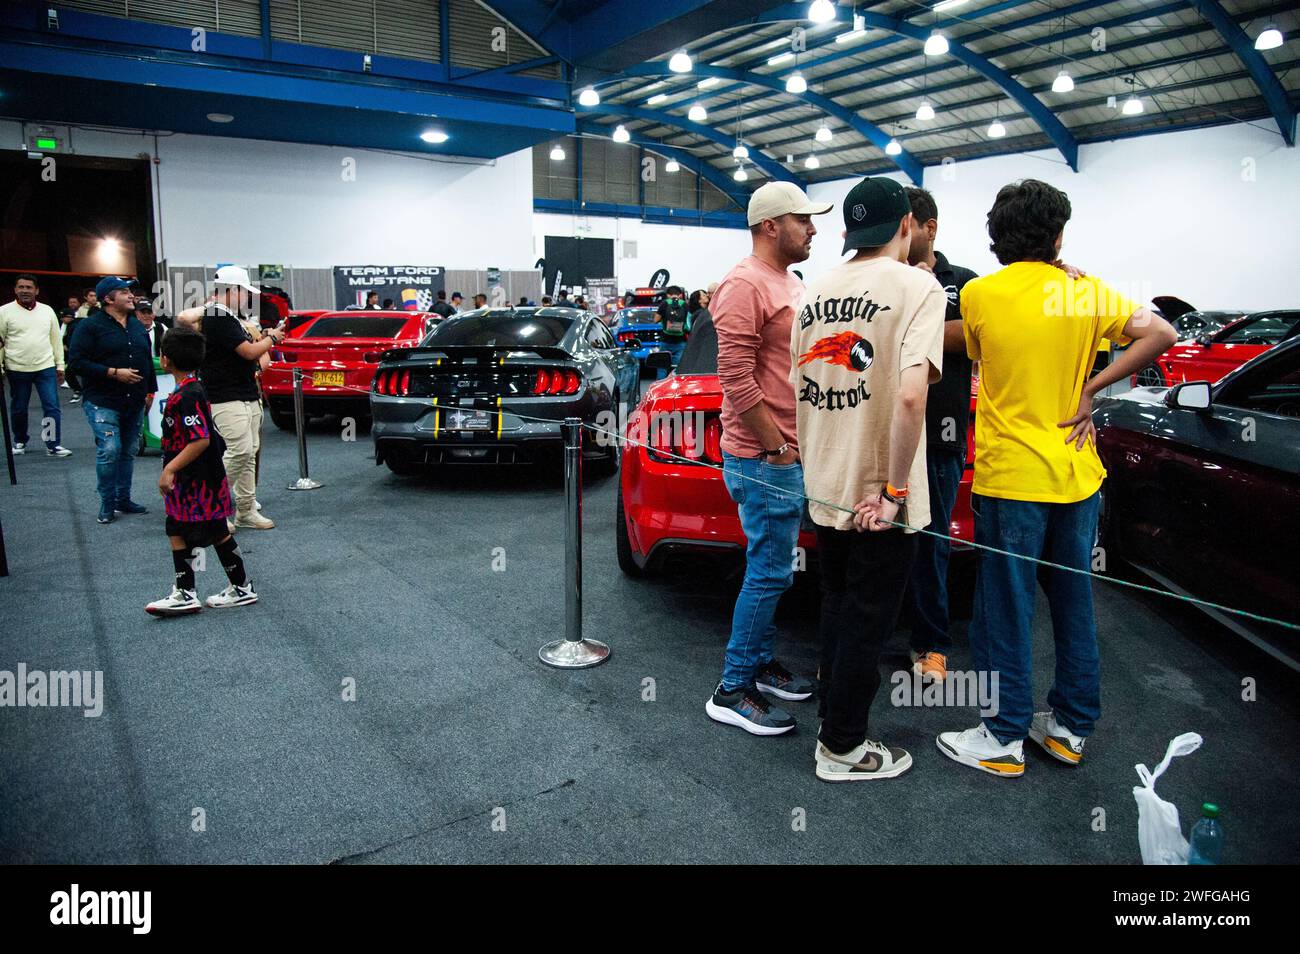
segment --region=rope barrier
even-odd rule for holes
[[[1082,575],[1127,588],[1188,603],[1295,631],[1300,631],[1300,624],[1273,618],[1196,597],[1056,563],[1023,554],[1019,554],[972,541],[965,541],[947,534],[927,529],[919,529],[914,532],[998,555],[1031,562],[1048,568]],[[721,473],[725,467],[675,454],[623,435],[583,422],[582,427],[616,442],[653,450],[656,455],[696,466],[707,467]],[[845,513],[857,515],[853,509],[840,504],[797,493],[756,478],[738,474],[741,479]],[[493,407],[479,407],[473,405],[468,409],[481,410],[499,415],[497,430],[499,435],[505,414],[526,421],[559,425],[560,421],[550,418],[537,417]],[[880,521],[896,528],[911,529],[905,524],[889,521]],[[371,390],[344,385],[346,389],[368,394]],[[450,406],[438,405],[439,410]]]

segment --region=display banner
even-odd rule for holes
[[[666,288],[671,274],[667,268],[661,268],[654,272],[650,280],[649,287],[660,290]]]
[[[391,297],[399,310],[428,311],[436,300],[436,292],[445,289],[445,273],[442,267],[426,266],[373,266],[334,266],[333,271],[336,307],[342,309],[351,306],[363,306],[370,291],[377,293],[381,304]]]
[[[612,313],[616,308],[618,295],[616,278],[597,278],[587,277],[585,280],[586,294],[593,304],[592,310],[596,313],[602,315]]]

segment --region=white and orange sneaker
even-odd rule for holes
[[[921,678],[923,683],[937,682],[942,684],[946,679],[947,672],[946,665],[946,656],[936,651],[930,651],[922,653],[911,652],[913,673]]]
[[[1059,723],[1053,711],[1048,711],[1034,714],[1028,736],[1040,745],[1048,754],[1061,761],[1071,765],[1081,764],[1086,738],[1074,734]]]
[[[1000,743],[981,721],[977,727],[959,732],[944,732],[937,737],[937,745],[940,751],[957,762],[997,776],[1009,778],[1022,776],[1024,772],[1023,741],[1017,740],[1009,744]]]

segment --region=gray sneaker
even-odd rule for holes
[[[756,687],[762,692],[786,701],[804,701],[812,695],[816,688],[811,679],[794,674],[774,659],[759,668],[755,676]]]
[[[783,734],[794,729],[796,720],[786,712],[770,704],[753,685],[725,693],[720,683],[713,695],[706,703],[706,712],[711,719],[720,723],[738,726],[751,734],[766,736]]]

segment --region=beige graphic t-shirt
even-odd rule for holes
[[[902,371],[928,361],[930,384],[941,378],[943,331],[947,302],[944,290],[932,274],[886,257],[844,262],[808,285],[791,330],[791,379],[796,393],[796,422],[807,496],[849,508],[864,498],[879,493],[888,478],[891,418]],[[925,450],[926,438],[923,429],[909,473],[909,498],[896,519],[913,530],[925,528],[930,522]],[[817,525],[843,530],[853,529],[852,514],[810,501],[810,515]]]

